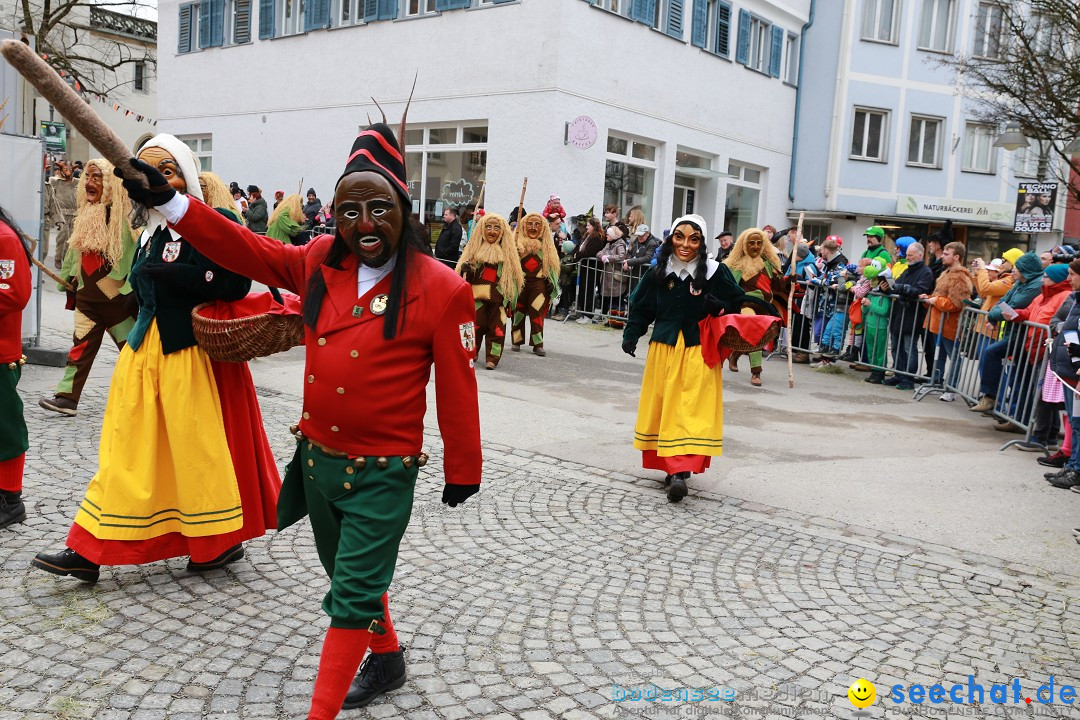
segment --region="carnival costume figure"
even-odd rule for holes
[[[213,259],[271,286],[286,288],[302,296],[307,348],[302,416],[297,429],[297,449],[287,469],[278,506],[279,528],[284,529],[309,514],[319,556],[331,582],[322,606],[331,619],[322,650],[309,719],[334,718],[343,706],[356,707],[405,682],[405,666],[388,611],[387,590],[393,575],[400,541],[409,522],[418,469],[428,458],[422,451],[427,384],[434,364],[439,424],[445,445],[443,502],[453,507],[479,490],[481,468],[478,401],[473,360],[475,353],[475,309],[471,287],[449,268],[416,250],[408,220],[411,207],[403,150],[390,127],[380,122],[359,133],[335,190],[336,232],[303,246],[287,245],[227,222],[204,204],[170,191],[153,167],[133,160],[133,166],[146,175],[150,190],[125,180],[130,193],[160,208],[175,229]],[[369,644],[373,652],[350,691],[350,686]]]
[[[60,269],[67,250],[67,246],[77,210],[76,191],[78,181],[73,176],[71,167],[66,162],[59,162],[55,164],[58,172],[51,177],[46,185],[46,219],[50,229],[55,233],[54,263],[56,268]]]
[[[127,195],[109,162],[103,159],[91,159],[78,181],[77,198],[78,208],[60,275],[75,289],[73,301],[69,294],[69,308],[74,310],[73,347],[69,350],[65,372],[52,397],[39,400],[40,407],[70,416],[76,415],[82,391],[106,332],[119,349],[123,347],[137,311],[128,278],[135,248],[128,219],[131,209]]]
[[[662,244],[656,266],[643,276],[631,295],[628,319],[623,334],[623,351],[633,356],[640,338],[654,322],[642,385],[634,434],[634,447],[642,452],[643,468],[665,471],[668,500],[678,503],[687,493],[686,481],[692,473],[702,473],[711,465],[711,458],[722,455],[723,404],[720,362],[712,366],[706,364],[699,323],[708,316],[733,315],[737,323],[744,306],[755,303],[735,281],[727,267],[706,256],[704,239],[709,236],[703,217],[688,214],[675,220],[670,236]]]
[[[4,210],[0,208],[0,529],[25,520],[26,514],[22,496],[22,483],[26,451],[28,447],[28,434],[23,415],[23,405],[16,388],[25,362],[22,352],[21,317],[31,295],[31,277],[30,254],[14,223]]]
[[[516,244],[524,279],[524,283],[516,304],[512,328],[512,349],[518,352],[525,341],[525,325],[527,317],[530,326],[529,343],[535,354],[543,357],[546,353],[544,349],[543,326],[560,273],[560,264],[548,221],[539,213],[529,213],[519,222],[515,231]]]
[[[96,583],[100,565],[142,564],[173,557],[189,556],[188,571],[215,570],[244,556],[243,542],[273,529],[279,481],[275,460],[267,441],[248,365],[212,361],[195,341],[190,312],[196,305],[213,300],[238,300],[246,295],[251,281],[208,260],[179,232],[167,226],[161,213],[150,209],[146,228],[139,239],[129,278],[140,308],[113,373],[100,439],[98,471],[91,480],[68,533],[66,549],[56,554],[38,553],[31,565],[48,572]],[[196,157],[181,141],[163,133],[149,140],[139,151],[140,160],[154,165],[167,188],[201,199]]]
[[[749,228],[739,235],[729,255],[724,261],[735,280],[747,294],[758,298],[767,303],[773,303],[775,296],[786,297],[788,283],[781,270],[782,263],[773,244],[767,239],[765,233],[757,228]],[[762,351],[750,352],[751,384],[755,386],[761,386]],[[738,372],[737,362],[741,353],[735,352],[728,358],[729,368],[732,372]]]
[[[478,358],[482,347],[485,353],[485,369],[496,369],[503,352],[508,314],[508,309],[515,306],[524,281],[512,230],[503,216],[493,213],[484,216],[476,225],[455,269],[471,285],[476,311],[475,339]]]

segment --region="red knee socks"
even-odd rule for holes
[[[388,596],[385,592],[382,599],[385,621],[380,623],[387,632],[381,635],[373,633],[370,642],[371,653],[388,653],[400,650],[397,636],[392,623],[388,605]]]
[[[5,461],[0,461],[0,491],[16,493],[22,491],[22,482],[24,470],[25,453]]]
[[[308,720],[332,720],[337,717],[347,693],[369,644],[371,633],[365,629],[346,629],[330,627],[325,637],[320,659]]]

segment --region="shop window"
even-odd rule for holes
[[[441,216],[444,209],[451,206],[464,209],[472,209],[486,175],[488,128],[474,122],[464,126],[425,128],[410,127],[406,131],[406,165],[410,192],[413,202],[412,212],[436,232],[441,226]]]
[[[613,204],[620,208],[620,214],[624,215],[632,206],[640,206],[647,220],[651,220],[655,183],[657,146],[644,141],[634,140],[609,134],[607,142],[608,153],[605,169],[604,192],[604,204]]]
[[[761,188],[760,189],[761,169],[737,162],[729,162],[728,169],[729,178],[725,201],[724,228],[738,237],[739,233],[748,228],[759,226],[758,222]]]
[[[200,172],[205,171],[212,171],[212,152],[213,146],[212,135],[181,135],[176,137],[191,149],[198,159],[200,164]]]

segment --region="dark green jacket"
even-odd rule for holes
[[[245,297],[250,289],[251,281],[218,265],[199,253],[183,238],[174,239],[168,228],[160,228],[145,245],[137,249],[129,280],[139,302],[139,311],[135,324],[129,332],[127,341],[133,350],[138,351],[151,320],[156,318],[164,355],[197,345],[192,328],[191,311],[196,305],[214,300],[234,301]],[[222,216],[233,218],[218,208]]]
[[[685,347],[700,345],[700,333],[698,323],[706,316],[705,299],[707,295],[719,301],[727,313],[738,313],[747,297],[740,286],[736,283],[727,266],[720,264],[711,277],[707,280],[705,291],[697,295],[691,294],[691,278],[679,280],[673,272],[662,279],[656,279],[655,269],[647,273],[637,285],[630,298],[629,316],[624,329],[623,344],[636,343],[646,332],[650,324],[654,324],[651,341],[673,346],[677,343],[678,335],[682,331]]]

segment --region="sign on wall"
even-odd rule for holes
[[[598,136],[598,128],[594,120],[588,116],[579,116],[568,124],[567,129],[566,142],[580,149],[590,149],[595,143]]]
[[[1051,232],[1053,225],[1053,215],[1056,204],[1056,198],[1058,183],[1025,182],[1018,184],[1016,208],[1014,219],[1014,232],[1033,233]]]
[[[47,153],[53,153],[66,154],[66,125],[61,122],[54,122],[42,121],[40,129],[40,137],[44,139]]]
[[[443,184],[440,199],[445,205],[457,207],[465,205],[474,199],[474,188],[473,184],[464,178]]]
[[[897,196],[896,214],[936,219],[949,218],[955,221],[965,221],[986,224],[1009,225],[1013,216],[1013,208],[1007,203],[1002,203],[960,200],[901,194]]]

